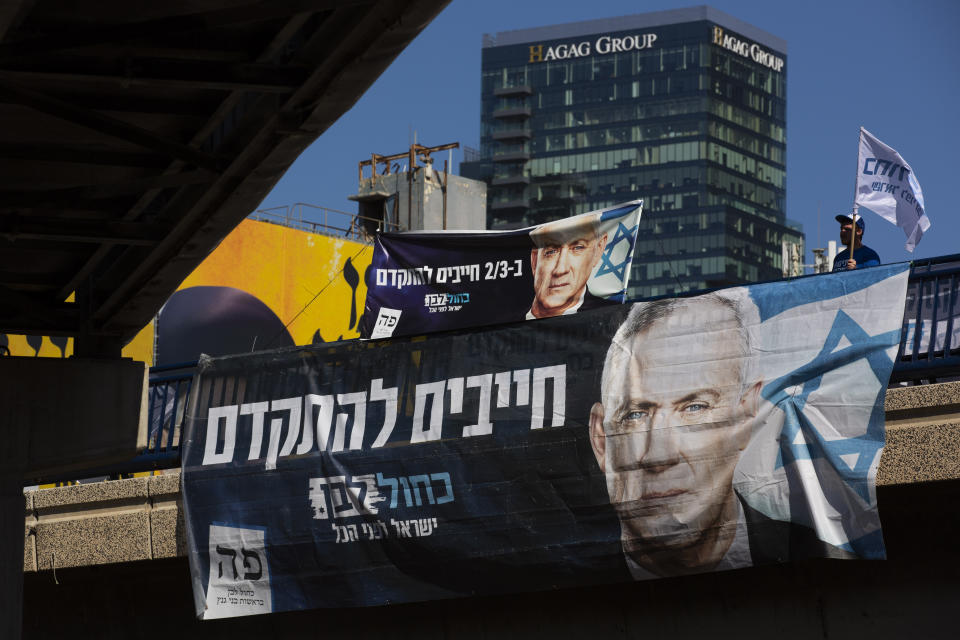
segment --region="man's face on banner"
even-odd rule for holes
[[[609,495],[621,521],[624,549],[627,555],[653,553],[694,546],[719,533],[718,527],[736,527],[737,510],[732,485],[733,474],[741,452],[748,442],[760,383],[745,389],[741,381],[744,373],[743,343],[733,310],[716,302],[680,306],[665,318],[660,318],[628,341],[629,353],[623,354],[602,405],[596,404],[591,415],[591,433],[600,466],[605,471]]]
[[[599,237],[591,227],[579,229],[580,233],[545,233],[538,239],[540,247],[532,250],[531,261],[534,279],[534,299],[531,311],[538,318],[559,315],[578,304],[586,289],[587,281],[598,263],[605,245],[606,235]]]

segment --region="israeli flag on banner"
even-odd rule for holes
[[[750,341],[753,373],[762,381],[762,406],[758,408],[758,429],[767,432],[751,439],[737,466],[733,485],[748,507],[774,521],[798,523],[814,530],[819,539],[837,549],[866,558],[885,558],[875,491],[876,472],[885,440],[884,396],[899,344],[909,265],[902,263],[744,288],[753,305],[745,304],[744,326]]]
[[[857,186],[855,204],[866,207],[902,229],[907,237],[905,248],[911,253],[931,224],[926,215],[922,189],[910,165],[893,149],[877,139],[861,126],[859,144]]]

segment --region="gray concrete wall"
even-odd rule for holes
[[[444,220],[443,173],[420,167],[416,171],[411,185],[406,172],[367,178],[362,181],[356,197],[363,198],[374,196],[381,197],[396,194],[399,207],[398,223],[406,230],[414,231],[459,230],[486,230],[486,183],[451,174],[447,175],[446,221]]]
[[[447,211],[445,227],[443,217],[443,194],[439,184],[443,174],[433,174],[432,179],[421,178],[425,205],[423,209],[422,228],[426,230],[482,230],[486,229],[486,184],[451,174],[447,176]]]
[[[885,397],[887,442],[878,471],[877,482],[881,485],[905,484],[960,478],[960,382],[946,383],[889,389]]]
[[[26,537],[24,547],[24,571],[29,572],[184,556],[186,551],[182,514],[180,503],[179,471],[167,475],[94,483],[27,492]]]

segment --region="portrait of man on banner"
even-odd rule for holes
[[[590,411],[590,437],[597,460],[606,477],[609,495],[621,522],[621,540],[629,569],[636,578],[676,575],[751,565],[743,515],[732,487],[734,469],[755,425],[761,384],[750,367],[749,348],[736,302],[717,294],[698,298],[665,300],[635,305],[615,335],[607,355],[602,376],[601,398]],[[693,345],[691,337],[701,336]]]
[[[598,466],[604,475],[609,499],[620,521],[621,543],[627,567],[635,580],[731,569],[807,557],[856,557],[859,543],[843,544],[879,528],[874,502],[858,500],[843,478],[859,474],[823,464],[828,453],[788,465],[779,449],[787,437],[785,417],[796,409],[796,372],[783,376],[784,366],[817,371],[802,361],[787,363],[775,360],[777,343],[786,343],[778,319],[764,325],[754,301],[743,287],[686,299],[661,300],[635,304],[613,337],[604,362],[599,401],[592,405],[589,418],[590,440]],[[823,489],[814,499],[822,501],[822,508],[775,507],[773,515],[761,512],[766,503],[784,504],[783,497],[799,489],[814,463]],[[865,512],[833,531],[817,515],[846,502]],[[838,390],[832,380],[810,374],[826,405]],[[829,324],[811,330],[811,335],[832,335]],[[836,368],[843,356],[838,355],[823,366]],[[788,378],[791,392],[779,393]],[[837,310],[834,323],[846,316]]]
[[[558,220],[535,227],[529,234],[534,245],[530,258],[534,287],[534,299],[526,316],[527,320],[570,314],[608,304],[607,300],[590,293],[588,285],[590,279],[598,269],[607,241],[607,233],[601,232],[599,212],[587,215]]]

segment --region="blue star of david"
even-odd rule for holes
[[[762,391],[763,397],[782,410],[785,415],[776,468],[804,459],[827,459],[847,485],[866,502],[870,502],[868,479],[869,470],[878,452],[884,445],[884,423],[883,396],[893,363],[884,350],[898,343],[900,335],[899,329],[870,337],[846,312],[838,311],[832,327],[819,354],[812,360],[784,376],[767,384]],[[869,418],[866,432],[862,436],[830,441],[826,441],[804,413],[809,396],[820,387],[824,375],[828,372],[865,358],[872,372],[881,383]],[[852,469],[841,457],[848,454],[859,454]],[[789,394],[786,390],[801,384],[803,389],[796,395]],[[851,343],[842,349],[836,349],[844,336]],[[803,434],[803,442],[795,443],[798,432]],[[860,384],[860,380],[851,378],[850,385]]]
[[[630,265],[632,261],[632,253],[634,248],[633,240],[637,227],[627,228],[622,222],[618,222],[618,226],[614,236],[613,240],[608,243],[601,257],[601,265],[597,272],[595,277],[599,277],[611,273],[615,275],[621,283],[625,280],[626,274],[626,270]],[[626,242],[628,247],[627,252],[622,262],[614,263],[612,259],[613,253],[620,242]]]

